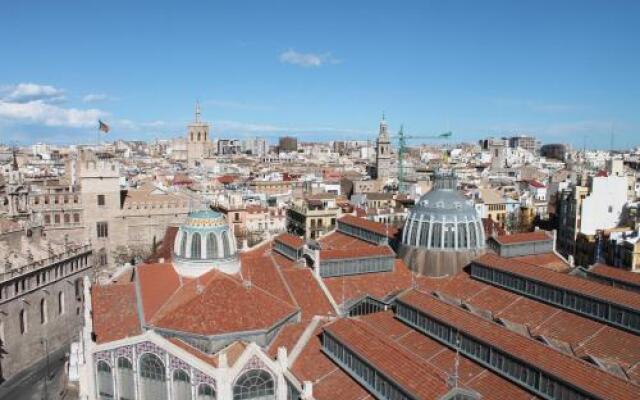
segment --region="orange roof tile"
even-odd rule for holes
[[[588,273],[594,275],[610,279],[624,283],[640,286],[640,274],[628,271],[621,268],[614,267],[599,263],[589,268]]]
[[[596,298],[636,310],[640,310],[640,294],[616,288],[591,281],[575,276],[555,272],[511,259],[506,259],[493,254],[485,254],[475,259],[474,262],[483,265],[520,276],[532,279],[594,298]]]
[[[117,284],[101,286],[97,285],[92,287],[92,306],[93,328],[96,338],[96,343],[103,343],[141,334],[141,327],[137,312],[136,304],[135,285],[132,283],[120,283]]]
[[[388,236],[390,238],[394,237],[398,233],[398,229],[394,227],[390,226],[388,227],[384,224],[369,220],[368,219],[360,218],[348,214],[343,216],[338,220],[341,222],[353,226],[359,227],[384,236]]]
[[[563,380],[572,385],[600,398],[623,399],[635,399],[640,397],[640,387],[631,384],[579,359],[554,350],[539,342],[525,337],[501,327],[494,323],[465,311],[458,307],[449,305],[430,296],[416,291],[411,291],[401,296],[401,301],[414,307],[437,319],[486,343],[490,343],[508,354],[512,354],[531,365]]]
[[[507,245],[525,243],[529,242],[538,241],[552,240],[553,238],[547,231],[541,230],[537,230],[539,231],[529,232],[515,233],[506,235],[502,235],[494,236],[494,238],[498,243]]]

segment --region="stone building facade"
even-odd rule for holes
[[[0,360],[0,381],[10,380],[14,376],[44,359],[48,354],[64,347],[79,333],[83,319],[83,279],[92,275],[94,264],[91,246],[87,243],[57,242],[45,238],[42,227],[27,223],[21,223],[2,219],[0,233],[0,256],[2,264],[0,268],[0,338],[2,349],[2,356]]]

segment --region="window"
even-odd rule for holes
[[[158,356],[148,353],[144,353],[140,359],[140,382],[142,398],[144,400],[166,400],[168,396],[166,385],[166,378],[164,365]]]
[[[65,224],[71,223],[70,222],[70,215],[68,214],[64,214],[64,219],[63,219]]]
[[[233,400],[257,399],[262,400],[268,400],[275,399],[275,384],[270,374],[263,370],[249,370],[239,377],[233,388]]]
[[[100,206],[105,206],[106,202],[105,197],[105,195],[101,194],[99,195],[97,195],[97,205]]]
[[[197,396],[197,400],[215,400],[216,398],[216,394],[215,389],[210,385],[206,384],[202,384],[198,387]]]
[[[214,233],[209,233],[207,236],[206,246],[207,258],[217,258],[218,256],[218,245],[217,238]]]
[[[185,371],[181,369],[176,369],[173,374],[173,400],[191,400],[191,388],[189,375]]]
[[[98,399],[114,399],[113,379],[111,367],[104,361],[98,361],[97,366],[97,373]]]
[[[77,204],[78,202],[78,196],[76,195],[74,195],[73,199],[73,203]]]
[[[228,233],[228,231],[224,231],[222,234],[223,251],[223,255],[225,259],[226,258],[229,257],[231,253],[230,244]]]
[[[58,314],[60,315],[64,314],[64,292],[60,291],[58,294]]]
[[[183,232],[182,235],[181,239],[179,252],[179,256],[184,257],[186,257],[187,239],[188,235],[187,232]]]
[[[45,225],[50,225],[51,223],[51,219],[50,215],[45,215],[44,218]]]
[[[48,318],[47,307],[46,299],[42,298],[40,302],[40,316],[41,324],[45,324],[46,323]]]
[[[127,358],[123,357],[119,357],[117,363],[117,367],[119,396],[119,400],[135,400],[135,392],[133,371],[132,364]]]
[[[74,213],[73,216],[73,222],[75,223],[79,223],[80,221],[80,217],[79,213]]]
[[[56,224],[56,225],[60,223],[60,216],[59,214],[55,214],[54,217],[54,224]]]
[[[191,237],[191,251],[190,258],[201,258],[201,235],[198,233],[193,233]]]
[[[28,327],[27,314],[25,309],[22,309],[19,314],[19,318],[20,332],[21,334],[25,334],[27,331]]]
[[[106,222],[97,222],[96,225],[97,237],[100,238],[104,238],[108,237],[108,223]]]

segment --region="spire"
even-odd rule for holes
[[[200,104],[198,100],[196,103],[195,112],[195,122],[198,123],[200,122],[201,112],[200,108]]]
[[[388,126],[385,119],[385,115],[383,111],[381,122],[380,120],[379,133],[379,140],[382,139],[382,141],[388,141]]]
[[[18,171],[19,169],[17,160],[16,149],[15,145],[12,150],[12,154],[13,158],[12,163],[12,170],[14,171]]]

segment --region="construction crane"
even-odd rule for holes
[[[421,139],[425,140],[440,139],[448,139],[452,136],[452,132],[450,131],[445,132],[438,135],[430,136],[425,136],[405,135],[403,129],[402,124],[397,135],[393,135],[390,137],[398,139],[398,177],[399,193],[403,193],[405,191],[404,174],[404,167],[403,163],[404,159],[404,154],[406,150],[406,141],[409,140]]]

